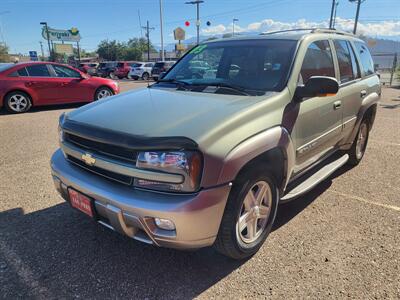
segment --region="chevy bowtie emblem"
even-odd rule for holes
[[[95,164],[96,160],[97,159],[93,158],[91,154],[87,153],[86,153],[82,155],[81,158],[87,165],[92,166]]]

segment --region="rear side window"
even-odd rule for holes
[[[51,76],[47,67],[45,64],[39,64],[35,65],[27,66],[26,69],[28,73],[28,76],[37,77],[49,77]]]
[[[323,40],[314,42],[308,47],[303,63],[300,74],[300,79],[304,84],[311,76],[324,76],[335,77],[334,65],[333,64],[332,53],[329,44],[328,40]]]
[[[149,63],[144,66],[146,67],[152,67],[154,65],[151,63]]]
[[[352,59],[348,41],[342,40],[335,40],[334,43],[338,61],[340,74],[340,82],[343,83],[350,81],[354,79],[355,79],[355,74],[353,74],[353,73]]]
[[[56,65],[52,65],[53,68],[57,76],[57,77],[72,78],[81,78],[80,73],[79,73],[76,71],[67,67]]]
[[[370,53],[366,45],[360,42],[355,42],[355,45],[357,50],[360,57],[361,64],[363,68],[363,72],[365,76],[370,75],[375,73],[373,61]]]

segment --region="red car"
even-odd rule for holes
[[[44,62],[26,62],[28,63],[8,64],[0,64],[0,107],[5,106],[9,112],[20,113],[28,111],[33,106],[85,102],[89,102],[110,96],[119,93],[119,86],[115,81],[108,79],[96,77],[92,77],[78,70],[66,65],[56,63]]]
[[[132,67],[136,67],[134,66],[138,63],[134,62],[118,62],[115,70],[113,75],[116,77],[118,77],[120,79],[127,78],[128,75]]]

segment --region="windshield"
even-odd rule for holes
[[[16,64],[1,63],[0,64],[0,72],[4,71],[14,66]]]
[[[238,87],[242,89],[257,91],[281,91],[284,86],[295,50],[297,41],[293,40],[283,40],[266,39],[262,40],[249,40],[227,41],[216,42],[200,45],[194,48],[171,69],[162,80],[167,82],[176,81],[182,82],[188,85],[220,85]]]

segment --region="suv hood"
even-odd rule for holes
[[[231,118],[238,112],[266,98],[267,94],[261,97],[253,96],[229,95],[184,91],[168,88],[147,88],[125,93],[89,104],[72,112],[68,113],[67,119],[75,123],[89,126],[143,138],[185,137],[198,142],[217,127],[223,126],[224,122]]]

